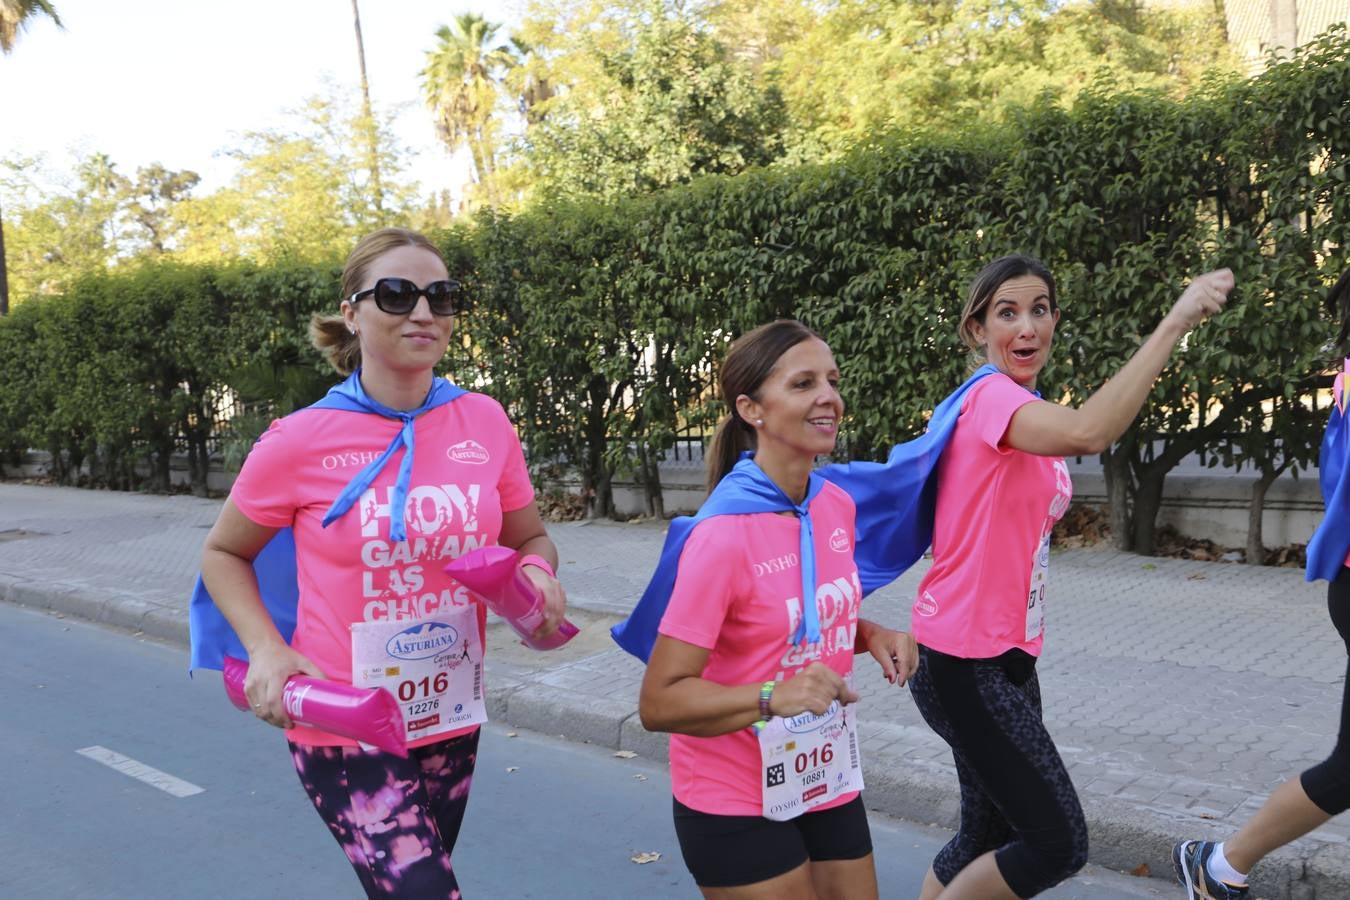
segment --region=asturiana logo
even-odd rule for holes
[[[808,733],[819,729],[830,722],[838,712],[840,707],[838,700],[834,700],[827,709],[825,713],[819,716],[809,711],[804,712],[793,716],[784,718],[784,726],[788,732],[798,734]]]
[[[474,440],[469,439],[453,445],[447,449],[447,456],[453,461],[472,464],[487,464],[491,458],[486,448]]]
[[[417,660],[429,658],[457,645],[459,638],[458,632],[453,626],[439,622],[427,622],[414,625],[401,631],[389,639],[385,648],[390,657],[406,660]]]
[[[922,595],[916,599],[913,605],[913,610],[923,616],[928,617],[936,615],[939,610],[939,605],[935,598],[927,591],[924,591]]]

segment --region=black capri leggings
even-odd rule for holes
[[[992,850],[1002,877],[1019,897],[1031,897],[1074,875],[1086,862],[1088,846],[1087,829],[1079,800],[1062,760],[1042,721],[1041,699],[1034,658],[1017,649],[991,659],[961,659],[920,646],[920,665],[909,686],[923,719],[951,746],[961,789],[960,827],[956,835],[938,854],[933,863],[934,874],[945,885],[976,858]]]
[[[1301,783],[1309,798],[1326,813],[1334,816],[1350,808],[1350,656],[1348,656],[1346,684],[1343,688],[1340,726],[1336,744],[1327,760],[1301,773]],[[1350,653],[1350,568],[1343,568],[1328,588],[1328,606],[1332,621]]]

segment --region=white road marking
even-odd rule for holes
[[[77,753],[179,798],[187,797],[204,792],[203,788],[98,745],[76,750]]]

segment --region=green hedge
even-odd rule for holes
[[[823,332],[841,360],[850,412],[846,439],[854,455],[874,456],[920,430],[927,410],[959,380],[968,361],[954,333],[965,284],[984,261],[1013,250],[1040,255],[1058,275],[1063,310],[1054,362],[1041,381],[1047,395],[1079,403],[1119,367],[1170,305],[1189,274],[1220,264],[1233,267],[1240,282],[1229,311],[1193,334],[1155,389],[1152,405],[1106,459],[1119,540],[1148,552],[1165,473],[1194,449],[1266,472],[1314,460],[1322,416],[1307,403],[1327,378],[1331,327],[1318,310],[1327,286],[1347,263],[1350,46],[1341,29],[1250,81],[1212,85],[1180,102],[1157,95],[1089,91],[1067,112],[1046,103],[993,130],[958,137],[891,136],[833,163],[706,178],[680,188],[615,205],[577,203],[481,215],[467,225],[435,236],[474,302],[446,361],[453,376],[501,398],[519,422],[533,463],[572,462],[603,514],[614,473],[637,472],[659,512],[655,459],[682,430],[712,422],[711,376],[732,336],[775,316],[798,316]],[[336,307],[337,266],[188,268],[166,265],[88,278],[63,296],[25,304],[0,323],[0,355],[10,376],[0,387],[0,449],[48,448],[65,479],[92,460],[98,482],[126,485],[133,462],[149,458],[163,474],[169,447],[243,446],[264,417],[302,405],[323,389],[322,367],[303,336],[309,312]],[[229,434],[215,413],[227,384],[251,404]]]

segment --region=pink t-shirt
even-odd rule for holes
[[[936,651],[964,658],[990,658],[1016,647],[1038,657],[1041,650],[1043,605],[1049,585],[1049,533],[1069,506],[1073,487],[1063,458],[1039,456],[1011,449],[1002,441],[1015,411],[1038,398],[1004,374],[986,376],[965,398],[955,430],[939,464],[932,566],[918,587],[911,620],[916,641]]]
[[[787,679],[817,659],[842,675],[850,675],[862,592],[853,556],[855,505],[839,487],[827,483],[810,506],[817,565],[817,604],[823,641],[809,648],[788,643],[800,620],[802,586],[799,553],[800,528],[796,516],[767,513],[716,516],[699,523],[687,539],[670,601],[659,628],[659,633],[711,651],[702,677],[726,686]],[[692,809],[719,815],[762,815],[758,737],[747,728],[715,737],[670,735],[670,768],[674,798]],[[857,795],[852,791],[819,808],[841,805]]]
[[[503,513],[526,507],[534,497],[519,440],[501,405],[487,395],[468,393],[415,419],[415,453],[408,494],[407,541],[391,544],[389,500],[403,455],[398,451],[348,512],[324,529],[320,523],[335,498],[358,472],[385,451],[403,423],[370,413],[306,408],[274,422],[253,447],[231,491],[231,499],[247,518],[265,527],[293,527],[296,542],[299,596],[296,627],[291,644],[332,679],[352,682],[351,624],[364,621],[414,620],[446,607],[476,606],[482,641],[486,614],[480,599],[444,572],[444,565],[461,554],[498,541]],[[352,740],[314,729],[295,728],[287,736],[298,743],[355,746]],[[416,747],[454,735],[441,735],[410,742]]]

